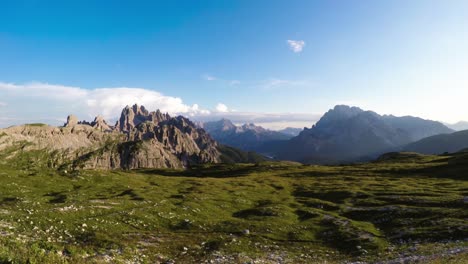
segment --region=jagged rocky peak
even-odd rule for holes
[[[319,122],[322,121],[334,121],[343,119],[347,119],[351,117],[355,116],[365,111],[357,107],[352,107],[345,105],[336,105],[333,109],[329,110],[321,119]]]
[[[268,130],[260,126],[256,126],[255,124],[251,123],[247,123],[241,126],[241,127],[243,131],[248,130],[253,130],[257,132],[261,132],[266,131]]]
[[[108,131],[112,130],[112,127],[107,124],[107,123],[101,115],[99,115],[95,117],[94,121],[90,124],[93,128],[98,129],[102,131]]]
[[[103,131],[103,132],[108,131],[112,131],[114,127],[109,126],[102,116],[100,115],[96,116],[93,122],[89,122],[84,120],[83,121],[79,121],[77,117],[74,115],[69,115],[65,124],[64,123],[64,127],[74,127],[77,125],[90,126],[96,129]]]
[[[67,120],[65,124],[64,123],[64,127],[72,127],[78,124],[79,123],[78,118],[74,115],[69,115],[67,118]]]
[[[149,112],[144,106],[140,106],[135,104],[131,107],[127,106],[123,109],[120,117],[115,126],[117,130],[124,132],[129,132],[138,125],[144,122],[151,122],[157,124],[160,122],[168,120],[171,118],[167,113],[163,114],[159,109],[157,111]]]
[[[213,132],[214,131],[235,131],[237,127],[229,120],[224,118],[218,121],[207,122],[203,124],[203,127],[205,130]]]

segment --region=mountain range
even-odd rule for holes
[[[303,128],[286,127],[286,128],[279,130],[277,131],[279,132],[293,137],[299,135],[303,130]]]
[[[202,123],[199,125],[208,132],[214,139],[223,144],[235,147],[247,151],[255,151],[261,153],[265,153],[264,149],[273,144],[279,141],[286,141],[293,137],[294,132],[297,129],[287,129],[287,133],[269,130],[253,124],[245,124],[241,126],[237,126],[227,119],[220,119],[222,120],[210,122]]]
[[[292,160],[307,163],[330,164],[371,160],[387,152],[394,151],[424,149],[416,147],[418,141],[436,135],[448,135],[455,132],[440,122],[409,116],[398,117],[391,115],[380,115],[372,111],[365,111],[357,107],[352,107],[344,105],[337,105],[326,113],[317,123],[310,128],[300,129],[293,129],[289,128],[283,131],[273,131],[251,124],[236,126],[230,120],[224,119],[214,122],[208,122],[201,125],[213,138],[224,144],[245,150],[257,152],[267,156],[282,160]],[[425,140],[420,144],[433,151],[427,150],[423,153],[441,153],[446,151],[457,150],[456,144],[451,148],[445,147],[443,142],[439,143],[435,142],[432,147],[426,146]],[[299,135],[293,136],[296,131],[300,131]]]
[[[100,115],[92,122],[80,121],[73,115],[68,116],[67,121],[63,127],[55,127],[42,124],[30,124],[12,127],[0,130],[0,151],[11,152],[11,156],[20,155],[25,152],[34,153],[45,158],[50,166],[62,168],[64,170],[74,170],[78,168],[93,169],[125,169],[148,168],[185,168],[193,165],[205,163],[236,162],[253,162],[264,159],[260,156],[220,145],[205,131],[183,116],[172,117],[157,110],[150,113],[144,106],[133,105],[124,108],[116,124],[111,127]]]
[[[466,121],[460,121],[454,124],[447,124],[448,127],[456,131],[468,130],[468,122]]]
[[[372,159],[383,153],[400,149],[408,144],[426,137],[441,134],[451,133],[454,131],[439,122],[409,116],[399,117],[388,115],[380,115],[371,111],[365,111],[359,108],[342,105],[338,105],[326,113],[312,128],[303,130],[298,136],[291,139],[278,151],[277,158],[281,159],[298,161],[308,163],[334,163],[358,161]]]
[[[282,131],[272,131],[253,124],[236,125],[227,119],[197,124],[182,116],[173,117],[158,110],[150,112],[144,106],[133,105],[124,108],[115,125],[109,125],[102,116],[97,116],[92,122],[80,121],[73,115],[68,116],[66,123],[59,128],[42,124],[30,124],[0,129],[0,151],[11,153],[11,157],[25,153],[43,153],[39,156],[47,157],[49,166],[70,170],[81,168],[90,169],[182,168],[205,163],[259,162],[271,158],[317,164],[332,164],[365,161],[374,159],[384,153],[394,151],[412,151],[427,154],[438,154],[446,152],[455,152],[468,147],[468,131],[455,132],[442,123],[410,116],[398,117],[390,115],[382,115],[355,107],[339,105],[330,110],[311,128],[297,129],[289,128]]]
[[[404,151],[418,152],[424,154],[438,154],[459,152],[468,148],[468,130],[464,130],[462,131],[458,131],[454,133],[448,134],[443,134],[437,135],[422,139],[405,146]]]

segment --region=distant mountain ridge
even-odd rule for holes
[[[448,127],[456,131],[468,130],[468,122],[466,121],[460,121],[454,124],[447,124]]]
[[[269,142],[280,141],[285,141],[293,137],[292,135],[266,129],[260,126],[256,126],[255,124],[245,124],[241,126],[237,126],[227,119],[222,119],[218,121],[206,122],[201,125],[214,139],[223,144],[242,149],[245,151],[257,151],[261,152],[263,146]]]
[[[410,143],[429,136],[454,132],[439,122],[409,116],[401,117],[381,115],[371,111],[365,111],[357,107],[352,107],[344,105],[337,105],[326,113],[312,128],[306,129],[297,136],[288,141],[277,153],[277,158],[310,163],[337,163],[372,159],[386,152],[400,148]]]
[[[293,137],[298,135],[305,129],[301,128],[296,128],[290,127],[286,127],[286,128],[279,130],[278,131],[278,132],[288,135],[293,136]]]
[[[464,150],[468,148],[468,130],[462,130],[464,131],[459,131],[449,134],[444,134],[428,137],[412,143],[404,147],[404,151],[409,151],[416,152],[424,154],[435,154],[452,153]]]

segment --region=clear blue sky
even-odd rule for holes
[[[321,113],[339,103],[351,104],[383,113],[410,114],[451,122],[468,118],[465,102],[468,97],[468,1],[395,0],[381,1],[293,1],[252,0],[246,1],[116,1],[45,1],[8,0],[0,2],[0,81],[3,85],[22,86],[35,82],[92,90],[97,88],[136,87],[159,92],[167,96],[181,98],[186,105],[198,104],[200,108],[215,111],[218,103],[241,112],[264,113]],[[22,107],[44,107],[36,100],[20,98],[33,86],[28,86],[19,92],[0,88],[0,106],[29,103]],[[288,44],[288,40],[303,41],[302,50],[295,52]],[[24,117],[11,111],[0,110],[4,119]]]

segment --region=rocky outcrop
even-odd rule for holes
[[[101,131],[112,131],[113,129],[113,128],[109,126],[102,116],[98,115],[94,120],[94,121],[89,124],[92,126],[92,127]]]
[[[13,146],[19,142],[27,142],[27,148],[23,143],[22,150],[44,150],[50,153],[61,153],[67,162],[55,165],[72,169],[80,168],[113,169],[160,168],[183,168],[193,164],[221,162],[221,153],[218,148],[217,142],[211,138],[207,132],[183,116],[172,117],[159,111],[149,112],[142,106],[134,105],[123,109],[121,116],[115,127],[109,126],[102,116],[97,116],[93,122],[79,121],[76,116],[70,115],[63,127],[26,125],[0,130],[0,150]]]
[[[11,144],[4,144],[4,148],[16,142],[29,142],[27,149],[47,149],[51,151],[66,151],[75,153],[83,149],[92,149],[97,147],[103,142],[110,140],[121,140],[125,138],[124,135],[120,135],[119,133],[104,133],[88,125],[76,124],[72,126],[70,125],[65,127],[43,126],[36,126],[28,125],[16,126],[0,130],[0,134],[4,133],[4,137],[1,138],[2,142],[8,142]]]
[[[150,168],[183,168],[187,166],[178,156],[166,149],[164,147],[161,143],[155,140],[148,140],[146,141],[135,141],[116,143],[111,143],[79,157],[78,159],[74,160],[72,165],[74,168],[95,169],[127,169]]]
[[[170,116],[166,113],[165,115],[158,110],[153,112],[149,112],[144,106],[139,106],[135,104],[132,107],[126,106],[123,110],[120,117],[115,126],[118,131],[125,132],[129,132],[133,129],[139,124],[145,122],[150,122],[154,124],[158,124],[160,122],[170,119]]]
[[[78,124],[78,122],[79,122],[77,117],[73,115],[69,115],[67,118],[67,120],[65,124],[64,123],[64,127],[72,127]]]
[[[65,124],[64,123],[64,127],[68,127],[69,128],[77,126],[77,125],[81,125],[90,126],[97,130],[111,132],[113,129],[113,127],[109,126],[102,116],[98,115],[94,120],[93,122],[82,121],[78,121],[78,118],[74,115],[69,115]]]
[[[168,150],[175,155],[186,165],[193,163],[204,163],[209,162],[214,163],[219,162],[219,158],[220,154],[217,148],[217,142],[210,137],[203,129],[199,128],[187,118],[180,116],[173,118],[166,114],[161,117],[156,115],[157,119],[152,118],[147,121],[137,124],[135,128],[128,132],[128,141],[146,141],[150,140],[160,143],[164,149]],[[158,114],[159,111],[148,113],[149,116],[153,116],[153,113]]]

